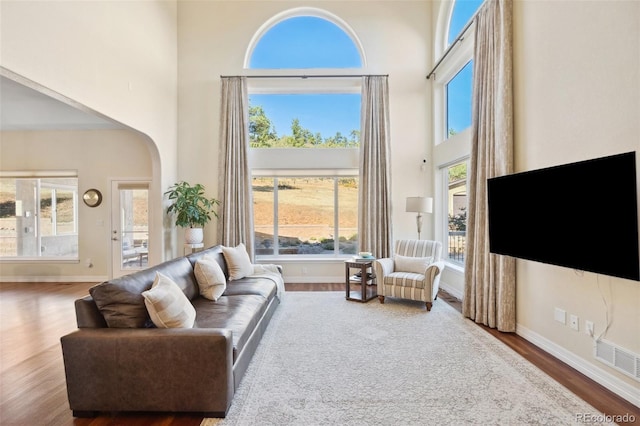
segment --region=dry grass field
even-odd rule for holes
[[[281,240],[298,240],[305,243],[313,243],[335,239],[334,230],[335,226],[334,207],[336,200],[334,178],[279,178],[278,183],[278,227]],[[341,240],[353,238],[357,233],[357,213],[358,191],[355,179],[347,178],[338,180],[337,188],[338,192],[337,200],[339,207],[339,236]],[[256,232],[268,239],[273,235],[273,217],[274,190],[272,178],[256,178],[253,183],[254,209],[254,220]]]

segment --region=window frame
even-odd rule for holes
[[[274,190],[273,197],[273,234],[274,238],[273,245],[274,253],[261,255],[256,254],[256,258],[260,260],[276,259],[281,260],[320,260],[335,259],[342,260],[353,257],[356,253],[348,254],[340,253],[340,238],[346,236],[340,235],[339,231],[340,227],[339,213],[340,209],[339,197],[339,180],[343,178],[359,178],[357,171],[350,174],[314,174],[296,175],[252,174],[251,179],[260,178],[273,179],[273,186]],[[333,190],[334,236],[334,248],[332,254],[325,253],[319,254],[279,254],[279,216],[278,203],[279,199],[278,192],[278,178],[298,178],[303,179],[308,178],[312,179],[323,178],[333,179]],[[255,223],[254,225],[254,234],[255,232]]]
[[[359,148],[285,148],[249,147],[248,154],[251,177],[292,177],[307,178],[330,177],[338,178],[343,177],[359,177]],[[362,78],[336,77],[303,79],[298,77],[286,78],[253,78],[248,80],[247,89],[249,96],[253,94],[339,94],[344,93],[361,94]],[[354,255],[352,254],[340,254],[338,249],[334,246],[334,254],[286,254],[256,255],[256,260],[286,260],[335,259],[341,261]],[[334,216],[337,224],[339,205],[334,201]],[[278,220],[277,202],[274,198],[274,221]],[[331,75],[333,70],[323,68],[322,73]],[[277,238],[277,221],[274,230],[274,239]],[[333,242],[337,246],[339,242],[339,237]],[[334,200],[338,195],[334,190]]]
[[[447,86],[474,57],[474,41],[475,23],[472,23],[458,36],[462,38],[452,47],[448,44],[450,23],[452,18],[455,1],[442,3],[435,39],[435,51],[439,57],[447,53],[434,74],[433,96],[434,102],[434,126],[433,130],[434,154],[436,167],[434,172],[437,185],[436,199],[439,200],[436,215],[436,239],[442,243],[443,248],[448,253],[442,257],[448,268],[464,273],[464,263],[450,261],[448,254],[449,241],[448,206],[448,168],[463,161],[467,161],[467,173],[469,173],[469,160],[471,152],[471,128],[464,129],[455,135],[449,136]],[[477,11],[469,18],[472,20]]]
[[[362,94],[362,74],[366,66],[366,58],[362,44],[356,34],[345,21],[325,10],[309,7],[300,7],[287,10],[274,16],[263,24],[254,35],[245,54],[244,71],[247,77],[247,91],[249,96],[254,94]],[[343,30],[353,42],[360,56],[361,68],[344,68],[266,69],[250,68],[252,54],[259,41],[269,30],[283,21],[302,16],[311,16],[327,20]],[[359,148],[266,148],[249,148],[248,152],[251,177],[298,177],[303,178],[332,177],[336,179],[343,177],[352,177],[359,178]],[[340,260],[352,256],[338,254],[334,246],[334,254],[330,256],[326,254],[310,255],[255,255],[258,260],[272,259],[283,260]],[[338,192],[334,190],[334,215],[335,227],[340,223],[337,219],[339,207],[337,202]],[[274,199],[274,231],[277,232],[277,199]],[[334,243],[339,244],[339,236]]]
[[[40,171],[36,172],[14,171],[0,171],[0,179],[29,180],[37,181],[33,195],[34,199],[33,226],[38,248],[38,256],[4,256],[0,255],[0,263],[78,263],[80,259],[79,248],[79,179],[76,171]],[[58,232],[58,226],[56,215],[52,213],[51,220],[56,219],[56,223],[52,224],[52,234],[44,236],[40,229],[40,221],[42,208],[41,203],[41,191],[43,187],[51,190],[53,204],[54,194],[60,189],[72,193],[73,203],[73,232]],[[70,256],[60,256],[42,255],[43,237],[67,237],[69,236],[76,237],[75,245],[77,250]],[[76,179],[76,186],[61,183],[57,184],[47,181],[51,179]],[[54,207],[52,203],[52,212]]]
[[[467,186],[468,182],[470,163],[469,164],[470,156],[466,156],[464,157],[441,166],[439,170],[441,176],[442,188],[442,192],[445,196],[443,202],[445,213],[442,218],[441,228],[445,229],[444,235],[445,235],[443,242],[442,240],[443,248],[447,255],[443,255],[443,260],[449,265],[454,267],[455,269],[464,270],[464,260],[461,262],[450,259],[449,252],[450,235],[449,234],[449,178],[448,174],[449,168],[465,162],[467,169],[467,178],[465,184]],[[466,209],[468,210],[468,193]],[[466,254],[466,250],[463,258]]]

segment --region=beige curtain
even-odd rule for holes
[[[248,161],[249,134],[248,127],[248,98],[245,77],[222,77],[221,86],[220,148],[219,167],[221,175],[219,193],[221,197],[220,217],[218,223],[218,236],[220,243],[226,246],[234,246],[244,242],[251,259],[254,257],[253,210],[252,202],[251,179]]]
[[[512,0],[487,0],[476,17],[473,88],[472,142],[469,179],[469,206],[467,222],[467,249],[465,263],[465,282],[463,314],[474,321],[505,332],[515,331],[516,322],[515,303],[515,262],[513,258],[489,253],[487,205],[487,179],[511,173],[513,169],[513,111],[512,88]]]
[[[359,190],[359,213],[358,230],[360,251],[371,251],[376,257],[389,257],[392,253],[391,210],[390,190],[391,186],[390,159],[388,81],[388,76],[363,76],[360,151]]]

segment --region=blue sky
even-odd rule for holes
[[[449,107],[447,113],[447,130],[453,130],[457,133],[467,128],[471,125],[471,110],[472,106],[471,99],[472,78],[473,64],[471,63],[465,66],[450,82],[447,87],[447,94],[449,102]],[[457,0],[454,5],[450,25],[448,37],[448,44],[451,44],[457,37],[483,2],[483,0]]]
[[[345,32],[331,22],[315,17],[296,17],[281,22],[264,34],[254,49],[250,63],[251,69],[322,68],[361,68],[361,59],[355,45]],[[251,105],[261,105],[274,125],[278,135],[291,134],[290,127],[293,118],[298,118],[302,126],[314,133],[321,133],[324,138],[334,135],[339,132],[348,137],[351,130],[360,130],[360,94],[345,94],[337,95],[317,94],[315,95],[250,95]],[[448,98],[455,101],[456,107],[449,110],[448,127],[458,131],[470,126],[471,106],[470,92],[471,82],[471,67],[466,67],[448,87]],[[457,0],[454,7],[450,28],[449,43],[455,38],[481,4],[483,0]]]
[[[298,118],[302,126],[315,134],[319,132],[325,138],[334,136],[338,131],[347,138],[352,130],[358,130],[360,126],[360,94],[315,94],[313,95],[250,95],[252,105],[261,105],[274,125],[278,135],[291,134],[290,129],[292,118]]]

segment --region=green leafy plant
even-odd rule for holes
[[[205,187],[201,184],[196,184],[192,186],[183,180],[171,186],[164,194],[172,203],[167,209],[167,214],[175,214],[175,225],[182,227],[202,227],[212,219],[211,214],[218,218],[218,214],[214,209],[215,206],[220,204],[220,201],[214,198],[208,198],[204,195]]]

